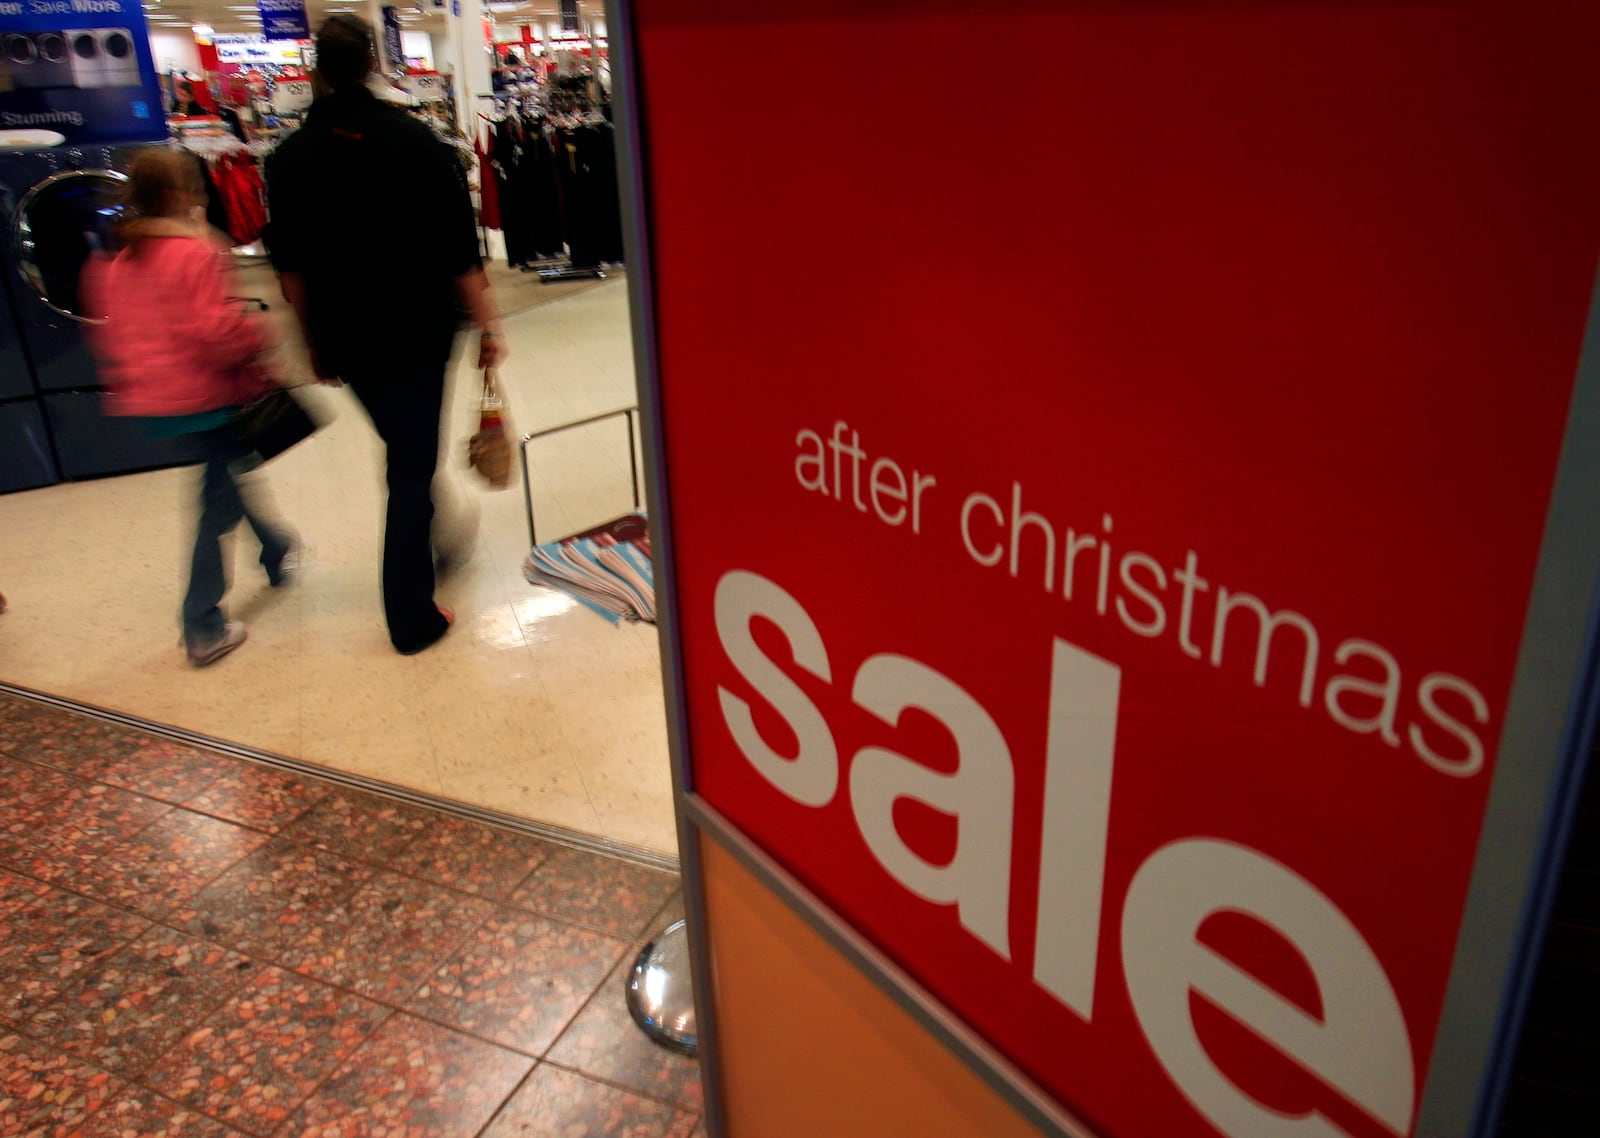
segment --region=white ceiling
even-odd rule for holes
[[[260,32],[261,24],[257,7],[242,0],[143,0],[147,21],[152,31],[167,29],[177,32],[185,31],[196,24],[209,25],[221,34]],[[495,0],[492,10],[498,25],[512,27],[537,20],[558,21],[560,17],[559,4],[554,0],[535,0],[514,4]],[[327,15],[337,12],[352,12],[370,19],[373,15],[372,6],[364,0],[306,0],[308,19],[313,32]],[[406,0],[397,0],[404,27],[409,30],[443,32],[446,18],[442,11],[423,11],[407,5]],[[584,19],[603,19],[603,4],[591,1],[578,5]]]

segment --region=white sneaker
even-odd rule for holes
[[[284,555],[277,568],[275,581],[269,578],[269,587],[280,588],[295,584],[304,569],[306,558],[306,548],[297,540]]]
[[[247,630],[243,622],[226,622],[221,638],[215,644],[201,652],[189,651],[189,662],[196,668],[207,666],[219,660],[244,643],[247,638]]]

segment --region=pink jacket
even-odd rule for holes
[[[277,342],[267,321],[247,314],[238,302],[230,302],[232,275],[227,251],[199,230],[180,222],[155,220],[135,223],[143,228],[143,246],[137,258],[125,252],[114,258],[97,258],[85,266],[80,288],[89,314],[106,322],[90,326],[89,338],[106,389],[106,412],[126,416],[181,416],[246,403],[275,386],[269,374],[254,358]]]

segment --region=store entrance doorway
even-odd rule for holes
[[[332,422],[253,476],[270,507],[308,549],[298,580],[290,589],[268,589],[243,530],[232,548],[230,615],[249,624],[249,643],[216,667],[193,670],[176,647],[175,616],[187,562],[196,473],[177,456],[119,466],[117,476],[60,482],[0,496],[0,586],[10,603],[0,622],[0,683],[412,795],[424,796],[662,864],[674,861],[677,846],[655,626],[606,620],[568,595],[526,580],[530,525],[519,473],[507,491],[486,490],[465,468],[466,440],[475,427],[481,376],[459,357],[453,367],[437,490],[452,555],[437,596],[458,614],[447,639],[416,658],[396,656],[385,635],[378,581],[384,490],[378,442],[360,406],[347,391],[307,386],[304,393]],[[499,382],[515,433],[543,431],[636,403],[628,291],[620,248],[602,248],[588,266],[591,223],[550,262],[605,271],[546,274],[526,259],[513,266],[504,230],[482,215],[484,243],[512,354]],[[479,150],[492,150],[496,130],[509,116],[545,112],[558,145],[563,130],[610,134],[601,105],[577,106],[609,95],[600,5],[581,5],[578,28],[532,4],[498,14],[492,91],[470,93]],[[540,439],[527,448],[529,496],[538,514],[540,540],[577,532],[625,513],[635,504],[636,440],[612,419]],[[309,380],[295,326],[265,263],[240,257],[239,292],[266,300],[291,346],[290,370]],[[183,17],[234,34],[233,14],[184,0]],[[477,191],[509,189],[502,163],[485,159],[472,172]],[[14,316],[43,300],[13,272],[4,299]],[[614,189],[608,198],[584,203],[588,222],[618,210]],[[406,312],[396,311],[393,335],[405,337]]]

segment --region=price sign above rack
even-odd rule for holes
[[[272,98],[273,111],[280,114],[306,110],[313,101],[312,82],[308,79],[288,79],[280,81],[275,85]]]

